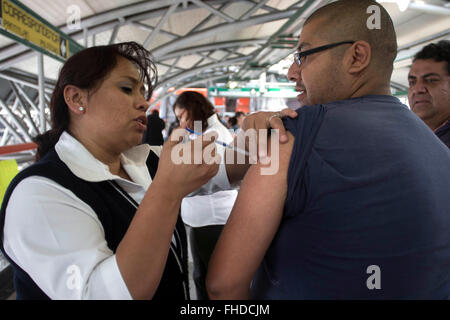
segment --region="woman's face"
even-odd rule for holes
[[[188,118],[188,113],[187,109],[183,108],[180,108],[177,104],[174,109],[175,116],[176,116],[181,126],[184,124],[188,127],[192,129],[191,121]]]
[[[140,80],[140,76],[136,67],[128,60],[122,57],[118,57],[117,64],[101,85],[88,99],[86,111],[81,120],[83,122],[82,127],[85,132],[80,134],[88,135],[87,139],[96,139],[94,142],[109,151],[114,152],[122,152],[141,143],[143,134],[146,129],[147,120],[146,114],[149,104],[144,97],[145,95],[145,89],[144,85]]]

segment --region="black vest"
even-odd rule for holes
[[[3,232],[5,220],[6,208],[10,197],[14,189],[20,181],[30,176],[41,176],[52,180],[71,191],[79,198],[93,209],[97,215],[103,227],[108,247],[115,253],[118,246],[125,234],[139,205],[117,184],[111,181],[89,182],[81,179],[74,175],[70,170],[61,160],[53,148],[41,160],[20,172],[11,182],[5,194],[0,213],[0,249],[11,264],[14,270],[14,282],[17,299],[30,299],[35,300],[50,299],[38,286],[25,271],[18,266],[6,253],[3,246]],[[153,299],[174,299],[178,300],[189,299],[187,264],[187,244],[185,228],[179,216],[174,233],[175,242],[171,246],[161,281]],[[159,159],[151,150],[147,162],[151,178],[155,175]]]

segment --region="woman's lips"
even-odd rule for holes
[[[147,129],[147,125],[144,123],[146,122],[139,118],[137,119],[135,119],[136,124],[137,122],[137,127],[142,130],[145,131]]]

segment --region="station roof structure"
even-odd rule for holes
[[[261,74],[269,72],[283,80],[292,61],[298,38],[305,20],[314,10],[333,1],[327,0],[156,0],[148,1],[126,0],[20,0],[21,4],[57,28],[83,47],[129,41],[136,41],[151,51],[158,69],[159,100],[170,94],[167,90],[188,87],[209,87],[234,81],[242,83],[259,78]],[[4,35],[0,36],[0,146],[29,142],[32,136],[49,126],[49,111],[39,112],[48,102],[63,59],[55,59]],[[404,0],[392,1],[380,1],[388,11],[393,19],[397,34],[398,52],[391,84],[394,93],[405,94],[407,87],[407,75],[414,54],[424,45],[443,39],[450,39],[450,2],[441,0]],[[20,2],[16,0],[1,0],[2,4],[6,1]]]

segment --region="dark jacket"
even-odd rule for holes
[[[22,180],[30,176],[41,176],[52,180],[71,191],[95,211],[104,229],[108,247],[115,253],[118,246],[125,234],[139,205],[123,190],[120,191],[127,197],[122,196],[119,192],[120,186],[109,181],[89,182],[76,177],[59,157],[53,148],[38,162],[20,172],[11,182],[5,195],[0,213],[0,249],[11,264],[14,270],[14,283],[16,291],[17,299],[28,299],[35,300],[50,299],[29,276],[26,271],[19,267],[6,253],[3,246],[3,231],[7,204],[14,189]],[[187,241],[184,227],[179,217],[174,234],[177,244],[171,247],[161,281],[153,299],[189,299],[189,294],[187,278]],[[151,151],[147,163],[151,177],[155,175],[159,158]]]

